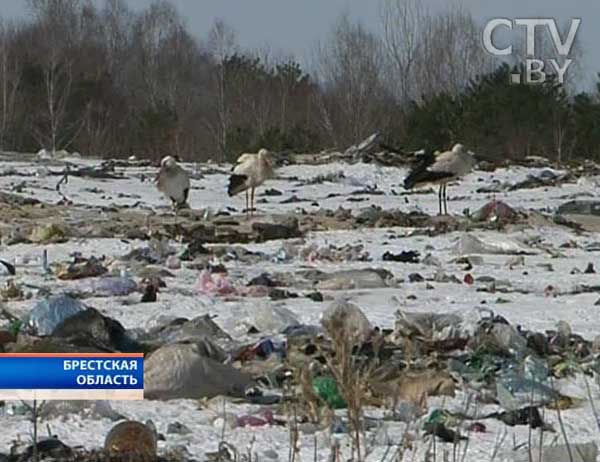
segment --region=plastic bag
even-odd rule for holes
[[[127,295],[137,290],[137,285],[135,281],[127,277],[108,277],[93,280],[91,283],[91,290],[94,296],[102,297],[121,296]]]
[[[34,329],[37,334],[42,336],[51,335],[55,328],[66,319],[86,309],[85,305],[70,296],[64,294],[49,297],[38,302],[33,308],[27,317],[25,321],[28,326]]]
[[[313,379],[313,389],[318,396],[333,409],[341,409],[347,407],[346,403],[340,393],[336,381],[331,377],[318,377]]]

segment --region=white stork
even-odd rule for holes
[[[187,171],[180,166],[173,156],[167,156],[162,159],[160,169],[155,179],[157,189],[171,200],[175,210],[189,207],[187,202],[189,193],[190,185],[189,175]]]
[[[240,155],[236,162],[236,164],[232,169],[232,174],[229,179],[228,194],[230,197],[238,194],[244,190],[246,193],[246,214],[254,212],[254,199],[255,189],[262,184],[268,179],[274,177],[274,170],[270,152],[266,149],[261,149],[258,154],[246,153]],[[250,192],[250,200],[249,197],[249,190]]]
[[[455,144],[452,150],[439,153],[426,152],[419,156],[417,163],[404,180],[404,189],[410,189],[427,185],[435,184],[439,185],[439,191],[438,195],[439,205],[439,215],[442,215],[442,202],[444,206],[444,214],[448,214],[447,209],[447,199],[446,188],[448,183],[457,179],[465,175],[471,171],[477,162],[475,154],[471,152],[467,152],[462,144]]]

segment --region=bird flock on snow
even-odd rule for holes
[[[463,177],[471,171],[481,157],[466,149],[462,144],[455,144],[452,149],[444,152],[423,150],[414,153],[416,159],[406,177],[403,184],[406,190],[434,185],[438,186],[439,215],[448,215],[447,200],[447,185]],[[231,197],[245,192],[246,216],[254,215],[255,210],[255,189],[276,175],[271,152],[266,149],[261,149],[256,153],[244,153],[239,156],[231,170],[226,193]],[[161,160],[160,169],[155,180],[157,189],[170,199],[175,210],[189,207],[188,202],[190,186],[190,180],[188,172],[178,164],[177,160],[171,156],[166,156]]]

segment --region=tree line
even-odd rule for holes
[[[457,141],[493,155],[516,157],[538,154],[564,161],[576,158],[594,158],[600,155],[600,84],[594,92],[579,93],[551,78],[541,85],[511,85],[510,74],[519,68],[517,56],[514,62],[498,62],[486,54],[481,45],[481,27],[468,12],[457,8],[431,13],[417,0],[379,0],[380,29],[376,32],[342,14],[325,39],[313,45],[312,62],[304,65],[282,51],[246,49],[239,44],[234,29],[218,18],[206,36],[196,38],[172,3],[158,0],[143,10],[132,10],[125,0],[27,0],[28,17],[17,21],[0,20],[0,150],[30,152],[65,149],[96,157],[127,157],[131,155],[155,159],[170,153],[188,160],[230,160],[241,152],[266,147],[277,151],[314,152],[330,148],[345,149],[375,132],[382,133],[386,144],[408,150],[426,147],[445,147]]]

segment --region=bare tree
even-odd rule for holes
[[[473,78],[492,70],[494,66],[493,59],[486,54],[481,44],[480,27],[469,13],[465,12],[462,7],[458,6],[434,16],[428,16],[423,25],[423,34],[418,61],[415,66],[418,77],[419,87],[418,92],[419,96],[426,96],[445,91],[452,93],[460,93]]]
[[[124,0],[105,0],[104,8],[102,12],[103,38],[106,49],[106,53],[108,72],[116,77],[123,75],[119,70],[125,64],[127,49],[131,39],[130,35],[132,19],[132,14],[128,8]]]
[[[165,89],[164,85],[171,87],[178,84],[167,78],[162,78],[161,73],[165,70],[161,66],[161,59],[167,43],[172,45],[177,44],[177,39],[172,40],[173,36],[177,35],[182,27],[181,21],[173,5],[163,0],[159,0],[151,4],[149,8],[141,13],[134,25],[134,44],[136,55],[135,64],[136,78],[140,80],[141,86],[140,90],[149,100],[151,106],[156,109],[166,93],[173,92],[172,88]]]
[[[22,69],[13,41],[17,33],[17,26],[5,22],[0,19],[0,64],[1,108],[0,133],[0,150],[5,149],[8,133],[11,128],[14,115],[15,104],[21,79]]]
[[[409,102],[414,97],[417,82],[417,78],[414,69],[418,54],[423,33],[422,26],[427,17],[428,13],[420,0],[382,0],[380,7],[380,15],[383,28],[383,40],[386,56],[388,60],[388,81],[393,90],[396,99],[403,105]]]
[[[74,137],[70,134],[70,140],[67,139],[67,133],[72,131],[65,126],[66,109],[71,90],[73,78],[73,51],[78,30],[74,25],[78,23],[81,6],[79,0],[29,0],[31,9],[38,21],[39,27],[38,32],[41,36],[39,43],[41,45],[40,60],[43,68],[46,112],[42,126],[37,128],[36,132],[40,144],[51,147],[53,151],[60,147],[67,147],[72,141]]]
[[[226,84],[227,75],[226,66],[227,61],[237,50],[235,31],[222,19],[216,19],[209,33],[208,40],[208,46],[216,64],[215,78],[214,78],[216,89],[216,110],[217,122],[216,126],[209,121],[208,124],[212,132],[216,139],[220,149],[221,159],[225,161],[228,151],[227,143],[230,125],[230,108],[228,104],[228,98]]]
[[[358,142],[373,131],[381,129],[383,115],[380,104],[384,97],[384,89],[381,79],[383,64],[382,42],[360,24],[352,24],[347,16],[343,15],[334,27],[326,46],[319,46],[317,51],[318,61],[318,71],[325,95],[322,100],[323,126],[334,128],[336,133],[329,131],[337,145],[341,142],[352,144]]]
[[[512,58],[511,65],[522,66],[526,59],[535,59],[542,63],[544,76],[540,78],[540,82],[549,81],[558,86],[555,92],[557,99],[551,110],[552,130],[552,142],[549,148],[554,151],[556,159],[559,164],[570,159],[576,144],[576,139],[573,133],[572,114],[567,95],[575,92],[582,75],[582,60],[583,52],[579,38],[575,36],[571,49],[567,56],[559,54],[547,28],[537,27],[534,41],[534,47],[533,54],[529,55],[523,33],[514,37]],[[560,31],[561,37],[566,38],[569,31],[570,23],[565,23]],[[556,68],[557,65],[566,71],[562,77],[563,81],[559,82],[559,75]]]

